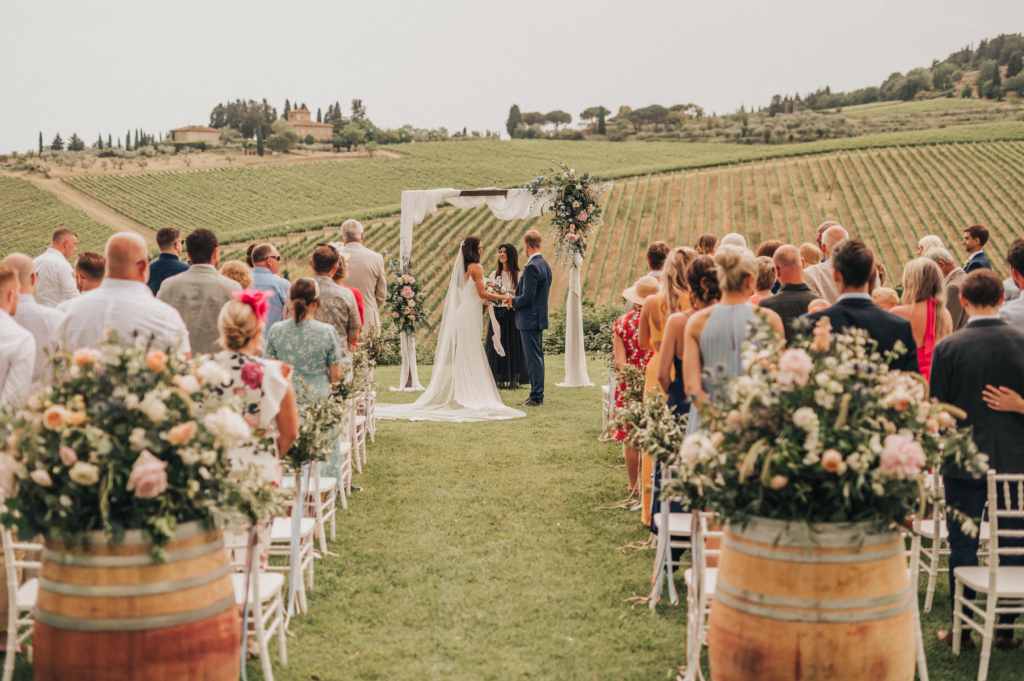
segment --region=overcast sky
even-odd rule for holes
[[[498,3],[481,0],[335,2],[238,0],[188,1],[5,0],[0,11],[0,112],[0,152],[35,148],[40,130],[47,145],[58,130],[66,141],[73,131],[91,144],[99,133],[123,137],[127,129],[141,128],[154,133],[189,124],[208,124],[211,107],[225,100],[266,98],[282,112],[285,98],[307,103],[313,112],[339,100],[347,113],[351,99],[361,98],[376,125],[503,130],[511,103],[525,111],[565,109],[576,123],[581,110],[598,104],[611,108],[694,102],[718,114],[767,103],[774,93],[807,92],[826,85],[841,91],[880,83],[891,73],[925,65],[979,39],[1024,30],[1022,0],[861,0],[845,3],[806,0],[604,1],[524,0]]]

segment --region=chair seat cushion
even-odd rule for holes
[[[272,543],[285,543],[290,541],[292,532],[292,518],[274,518],[271,530],[271,539]],[[312,535],[315,529],[316,521],[314,518],[303,517],[300,523],[300,537],[306,537]]]
[[[36,603],[39,587],[39,580],[34,578],[27,581],[20,586],[17,592],[17,605],[23,609],[34,608]]]
[[[608,385],[602,385],[601,388],[603,394],[606,398],[609,395],[610,391],[610,386]]]
[[[706,568],[705,573],[704,592],[710,596],[714,595],[717,578],[717,568]],[[684,581],[687,587],[690,588],[692,583],[692,576],[693,568],[688,568],[684,573]]]
[[[669,513],[669,536],[690,536],[692,533],[692,514],[688,513]],[[662,521],[662,514],[654,514],[653,519],[656,527],[660,530]]]
[[[939,534],[939,538],[944,541],[948,541],[948,529],[945,521],[941,520],[937,523],[933,518],[926,518],[921,520],[921,532],[924,537],[931,538],[935,536],[935,525],[938,524]],[[980,524],[979,531],[979,541],[984,544],[990,540],[990,533],[989,524],[986,520]]]
[[[1003,598],[1024,598],[1024,567],[999,567],[997,572],[996,587],[997,596]],[[987,593],[989,588],[989,567],[980,567],[962,566],[955,569],[955,577],[965,585],[979,592]]]
[[[260,600],[264,603],[278,596],[285,582],[285,577],[283,573],[260,573],[259,578],[259,588]],[[245,603],[244,595],[246,575],[242,573],[232,573],[232,579],[236,603],[241,608]],[[249,595],[250,603],[253,598],[253,584],[250,584]]]

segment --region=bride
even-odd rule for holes
[[[377,418],[459,422],[513,419],[525,416],[524,412],[505,406],[500,396],[491,372],[482,341],[483,327],[482,305],[484,300],[504,302],[511,299],[512,295],[503,296],[489,293],[485,290],[483,270],[481,264],[481,243],[478,237],[470,236],[463,241],[454,265],[440,326],[431,381],[425,392],[412,404],[376,405]]]

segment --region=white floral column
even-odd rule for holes
[[[589,379],[587,370],[583,329],[580,273],[583,260],[582,255],[575,252],[570,270],[566,309],[565,370],[565,381],[556,385],[560,387],[586,387],[595,385]]]

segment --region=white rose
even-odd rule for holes
[[[817,385],[821,386],[825,386],[829,383],[830,379],[829,375],[825,372],[821,372],[815,376],[815,381]]]
[[[133,409],[139,405],[139,399],[137,395],[133,393],[128,393],[124,398],[124,404],[127,409]]]
[[[217,460],[218,456],[216,452],[212,450],[206,450],[201,453],[200,457],[203,464],[207,466],[212,466]]]
[[[243,417],[229,407],[220,407],[217,411],[206,415],[204,419],[204,425],[214,436],[222,440],[228,448],[237,447],[249,441],[252,433],[250,427]]]
[[[196,377],[191,375],[184,375],[182,376],[177,376],[173,379],[175,384],[183,391],[190,394],[200,391],[200,384]]]
[[[99,468],[95,465],[80,460],[76,462],[68,472],[70,479],[77,484],[84,486],[90,486],[97,483],[99,479]]]
[[[196,374],[200,382],[205,385],[222,385],[230,382],[231,378],[229,373],[218,363],[212,360],[203,362],[197,367]]]
[[[144,397],[137,408],[154,422],[160,422],[165,419],[168,411],[167,405],[163,402],[155,391],[150,391]]]
[[[200,454],[192,447],[179,449],[177,453],[179,456],[186,465],[194,465],[201,460]]]
[[[798,409],[793,413],[792,419],[795,425],[803,430],[808,431],[819,428],[819,424],[817,416],[813,409],[805,406]]]
[[[133,450],[140,451],[145,445],[147,431],[143,428],[134,428],[129,437],[129,442]]]
[[[65,495],[60,495],[59,499],[59,503],[64,507],[69,508],[73,505],[73,501],[69,496]]]

